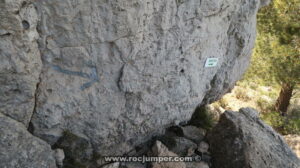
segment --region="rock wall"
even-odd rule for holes
[[[0,113],[24,124],[36,136],[54,146],[64,146],[58,142],[63,142],[66,135],[76,136],[77,141],[85,143],[87,158],[102,155],[120,154],[124,153],[170,124],[188,120],[197,105],[214,101],[230,90],[246,69],[248,65],[255,38],[256,14],[259,7],[266,4],[266,0],[127,0],[52,0],[46,1],[24,0],[0,0],[0,94]],[[204,68],[205,61],[211,57],[220,59],[217,66],[212,68]]]

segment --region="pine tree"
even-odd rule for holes
[[[245,78],[254,78],[262,80],[268,83],[276,83],[281,85],[281,90],[275,105],[275,109],[281,113],[281,115],[285,116],[295,88],[300,85],[300,0],[274,0],[271,4],[260,11],[258,17],[258,35],[256,47],[252,61],[252,64],[250,69]]]

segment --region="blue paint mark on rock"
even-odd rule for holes
[[[95,82],[99,82],[100,78],[99,80],[97,69],[95,66],[89,66],[91,69],[92,70],[91,74],[86,73],[81,71],[73,71],[61,68],[60,66],[55,65],[51,65],[54,70],[64,74],[76,76],[88,79],[91,80],[88,82],[83,84],[80,88],[82,90],[84,90],[92,86]]]

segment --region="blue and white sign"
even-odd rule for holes
[[[205,67],[216,67],[218,63],[218,58],[207,58],[205,65]]]

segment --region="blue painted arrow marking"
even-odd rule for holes
[[[56,65],[51,65],[53,69],[61,73],[62,73],[66,74],[80,77],[88,79],[90,79],[90,81],[86,83],[85,83],[79,88],[82,90],[84,90],[92,86],[95,82],[99,82],[99,79],[97,69],[95,66],[91,66],[92,71],[91,74],[85,73],[81,71],[73,71],[65,69],[62,68]]]

